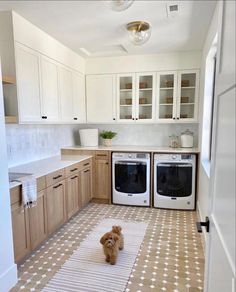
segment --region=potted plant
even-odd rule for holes
[[[104,131],[100,133],[100,136],[103,140],[103,145],[106,146],[110,147],[112,144],[112,140],[117,134],[117,133],[110,131]]]

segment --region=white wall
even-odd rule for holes
[[[86,72],[85,71],[85,59],[80,56],[70,49],[62,44],[58,41],[34,25],[16,13],[12,11],[13,19],[13,28],[15,41],[23,44],[59,62],[69,67],[82,73]]]
[[[84,128],[98,128],[99,131],[106,130],[111,130],[118,133],[117,137],[113,140],[113,145],[134,145],[167,146],[169,142],[169,135],[174,134],[180,135],[187,128],[194,132],[194,143],[196,147],[198,144],[198,124],[164,124],[138,125],[113,125],[115,124],[107,125],[70,125],[9,125],[6,126],[6,139],[7,143],[8,165],[11,167],[31,161],[45,158],[51,156],[60,154],[60,149],[65,146],[80,145],[79,129]]]
[[[6,138],[7,146],[8,162],[8,166],[10,167],[36,160],[42,159],[51,156],[60,154],[60,149],[65,146],[74,145],[76,140],[74,139],[73,134],[74,130],[76,132],[74,126],[66,125],[6,125]]]
[[[7,292],[16,284],[17,280],[17,269],[14,261],[12,235],[11,210],[10,212],[10,199],[8,178],[7,157],[6,148],[4,119],[3,102],[1,71],[0,69],[0,135],[1,139],[0,148],[0,206],[1,210],[0,215],[0,263],[0,292]]]
[[[200,90],[200,95],[199,118],[200,122],[199,127],[199,146],[201,150],[203,123],[202,124],[203,115],[203,104],[204,98],[205,76],[205,69],[207,56],[212,44],[215,37],[218,31],[218,20],[219,6],[217,3],[215,10],[207,35],[204,46],[203,50],[202,59],[201,71]],[[201,157],[200,157],[198,173],[198,206],[200,214],[202,218],[200,219],[204,220],[205,216],[209,215],[208,207],[209,199],[209,185],[210,181],[208,176],[201,162]]]
[[[89,128],[97,128],[101,131],[106,130],[110,130],[116,132],[117,136],[113,139],[112,144],[115,145],[131,145],[160,146],[164,146],[164,147],[169,145],[169,135],[176,134],[180,136],[181,132],[185,131],[186,129],[190,129],[194,134],[194,146],[198,146],[198,124],[149,124],[151,125],[145,124],[138,124],[130,125],[132,124],[121,125],[117,125],[113,124],[107,125],[102,124],[100,125],[80,125],[79,129],[80,128],[84,129]]]
[[[122,72],[120,73],[151,71],[181,70],[182,69],[196,69],[200,68],[201,64],[201,51],[193,51],[191,52],[184,52],[163,54],[143,55],[138,55],[115,57],[91,58],[86,60],[86,74],[104,74]]]

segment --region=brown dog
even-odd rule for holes
[[[114,265],[116,262],[117,257],[118,253],[119,245],[119,236],[116,234],[112,232],[107,232],[101,237],[100,242],[103,246],[104,253],[106,257],[106,261],[109,262],[110,262],[111,265]]]
[[[118,235],[119,237],[119,250],[123,250],[124,246],[124,237],[122,233],[121,232],[122,229],[121,226],[117,226],[116,225],[112,226],[112,232]]]

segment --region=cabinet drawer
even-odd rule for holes
[[[45,189],[46,187],[46,177],[44,176],[42,177],[37,178],[37,192],[39,192]]]
[[[96,159],[109,159],[109,151],[96,151]]]
[[[88,159],[80,163],[81,167],[81,169],[87,168],[91,166],[92,162],[91,159]]]
[[[11,189],[10,190],[10,197],[11,205],[15,204],[16,203],[21,201],[21,186],[17,186]]]
[[[74,174],[79,172],[81,170],[82,166],[82,164],[78,163],[76,163],[70,166],[65,169],[66,175],[66,177],[68,177]]]
[[[65,169],[60,169],[62,170],[59,170],[47,175],[46,178],[46,183],[47,187],[48,187],[59,182],[65,178]]]

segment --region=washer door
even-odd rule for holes
[[[193,168],[192,164],[186,163],[157,163],[156,179],[157,181],[156,186],[157,190],[156,190],[159,195],[171,197],[189,197],[192,193],[192,172]]]
[[[147,190],[147,165],[145,162],[133,161],[119,161],[115,162],[115,191],[127,194],[131,193],[134,194],[138,194],[145,193]]]

